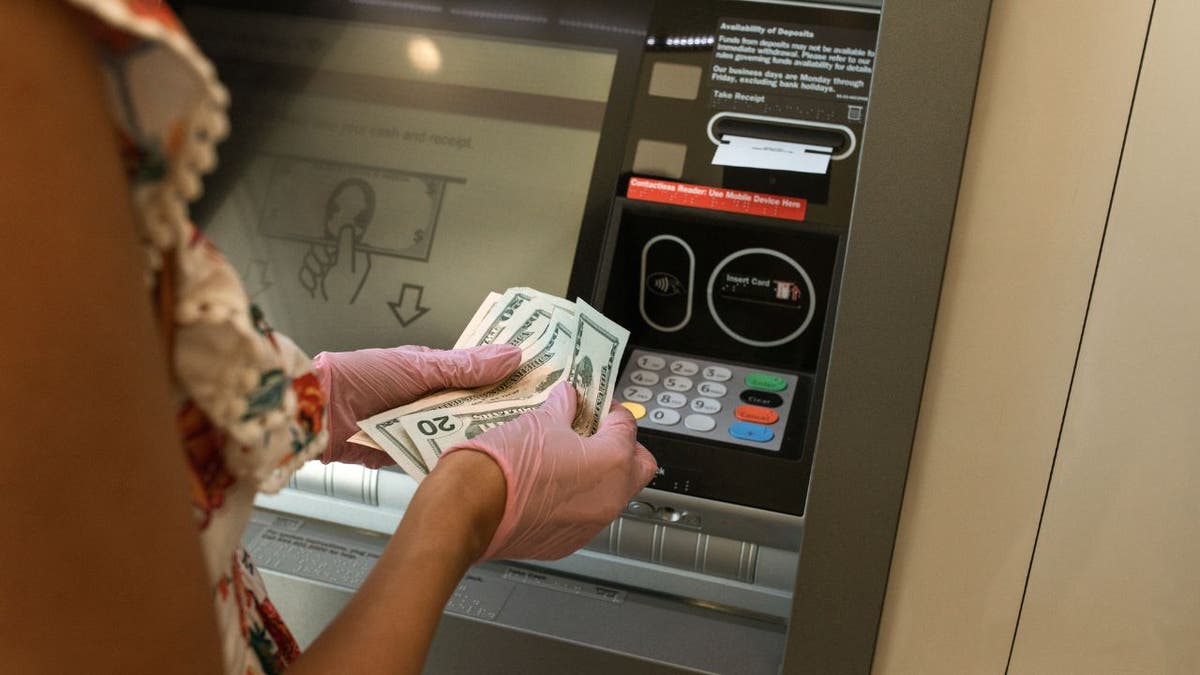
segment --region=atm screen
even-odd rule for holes
[[[407,343],[446,347],[452,344],[488,290],[529,285],[560,296],[566,293],[617,57],[615,50],[441,31],[400,25],[192,6],[184,16],[231,91],[232,137],[219,148],[222,166],[205,207],[206,231],[242,274],[250,293],[275,326],[310,352]]]

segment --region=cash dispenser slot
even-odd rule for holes
[[[719,145],[723,136],[730,135],[826,147],[832,150],[831,160],[841,160],[847,158],[853,153],[857,145],[856,135],[848,126],[814,121],[731,112],[726,111],[713,115],[708,122],[707,133],[714,145]]]

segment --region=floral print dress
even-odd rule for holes
[[[153,0],[65,0],[88,17],[99,51],[145,256],[145,278],[171,362],[177,427],[187,462],[195,522],[202,544],[223,646],[226,674],[250,675],[280,673],[298,653],[298,646],[266,595],[262,579],[240,544],[257,491],[278,491],[302,463],[319,455],[326,445],[323,397],[308,357],[286,337],[273,333],[247,296],[233,269],[187,218],[187,204],[201,194],[200,177],[215,165],[214,144],[226,133],[226,91],[166,4]]]

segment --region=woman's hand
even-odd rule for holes
[[[330,439],[322,460],[362,464],[373,469],[394,463],[385,453],[345,441],[358,430],[357,420],[409,403],[430,392],[448,388],[471,388],[494,383],[510,374],[520,362],[520,349],[509,345],[488,345],[469,349],[444,351],[412,346],[387,349],[367,349],[349,352],[321,352],[312,362],[327,398]]]
[[[590,438],[582,438],[571,428],[578,404],[574,389],[567,383],[559,384],[542,407],[447,451],[429,478],[436,476],[446,461],[468,449],[491,456],[502,473],[506,487],[503,516],[482,558],[559,559],[584,545],[617,516],[635,494],[649,482],[658,468],[653,456],[636,441],[636,423],[628,410],[614,405],[598,431]]]
[[[289,672],[299,675],[333,672],[374,672],[419,673],[445,603],[470,565],[482,558],[558,558],[578,549],[615,518],[631,497],[652,478],[657,466],[653,458],[636,440],[636,424],[627,410],[615,406],[594,436],[582,439],[571,427],[576,410],[576,395],[570,384],[559,385],[542,407],[448,451],[417,490],[383,556],[348,605]],[[445,380],[432,373],[417,389],[429,389]]]

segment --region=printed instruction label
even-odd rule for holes
[[[629,183],[626,198],[700,208],[801,221],[805,218],[807,199],[736,190],[654,179],[632,177]]]
[[[624,591],[539,572],[509,567],[504,574],[504,579],[515,582],[591,598],[611,603],[622,604],[628,594]]]
[[[717,107],[771,115],[803,115],[812,118],[814,110],[820,110],[826,122],[862,122],[874,67],[876,33],[870,30],[800,24],[789,24],[743,19],[722,18],[718,22],[713,60],[709,74],[712,104]]]

